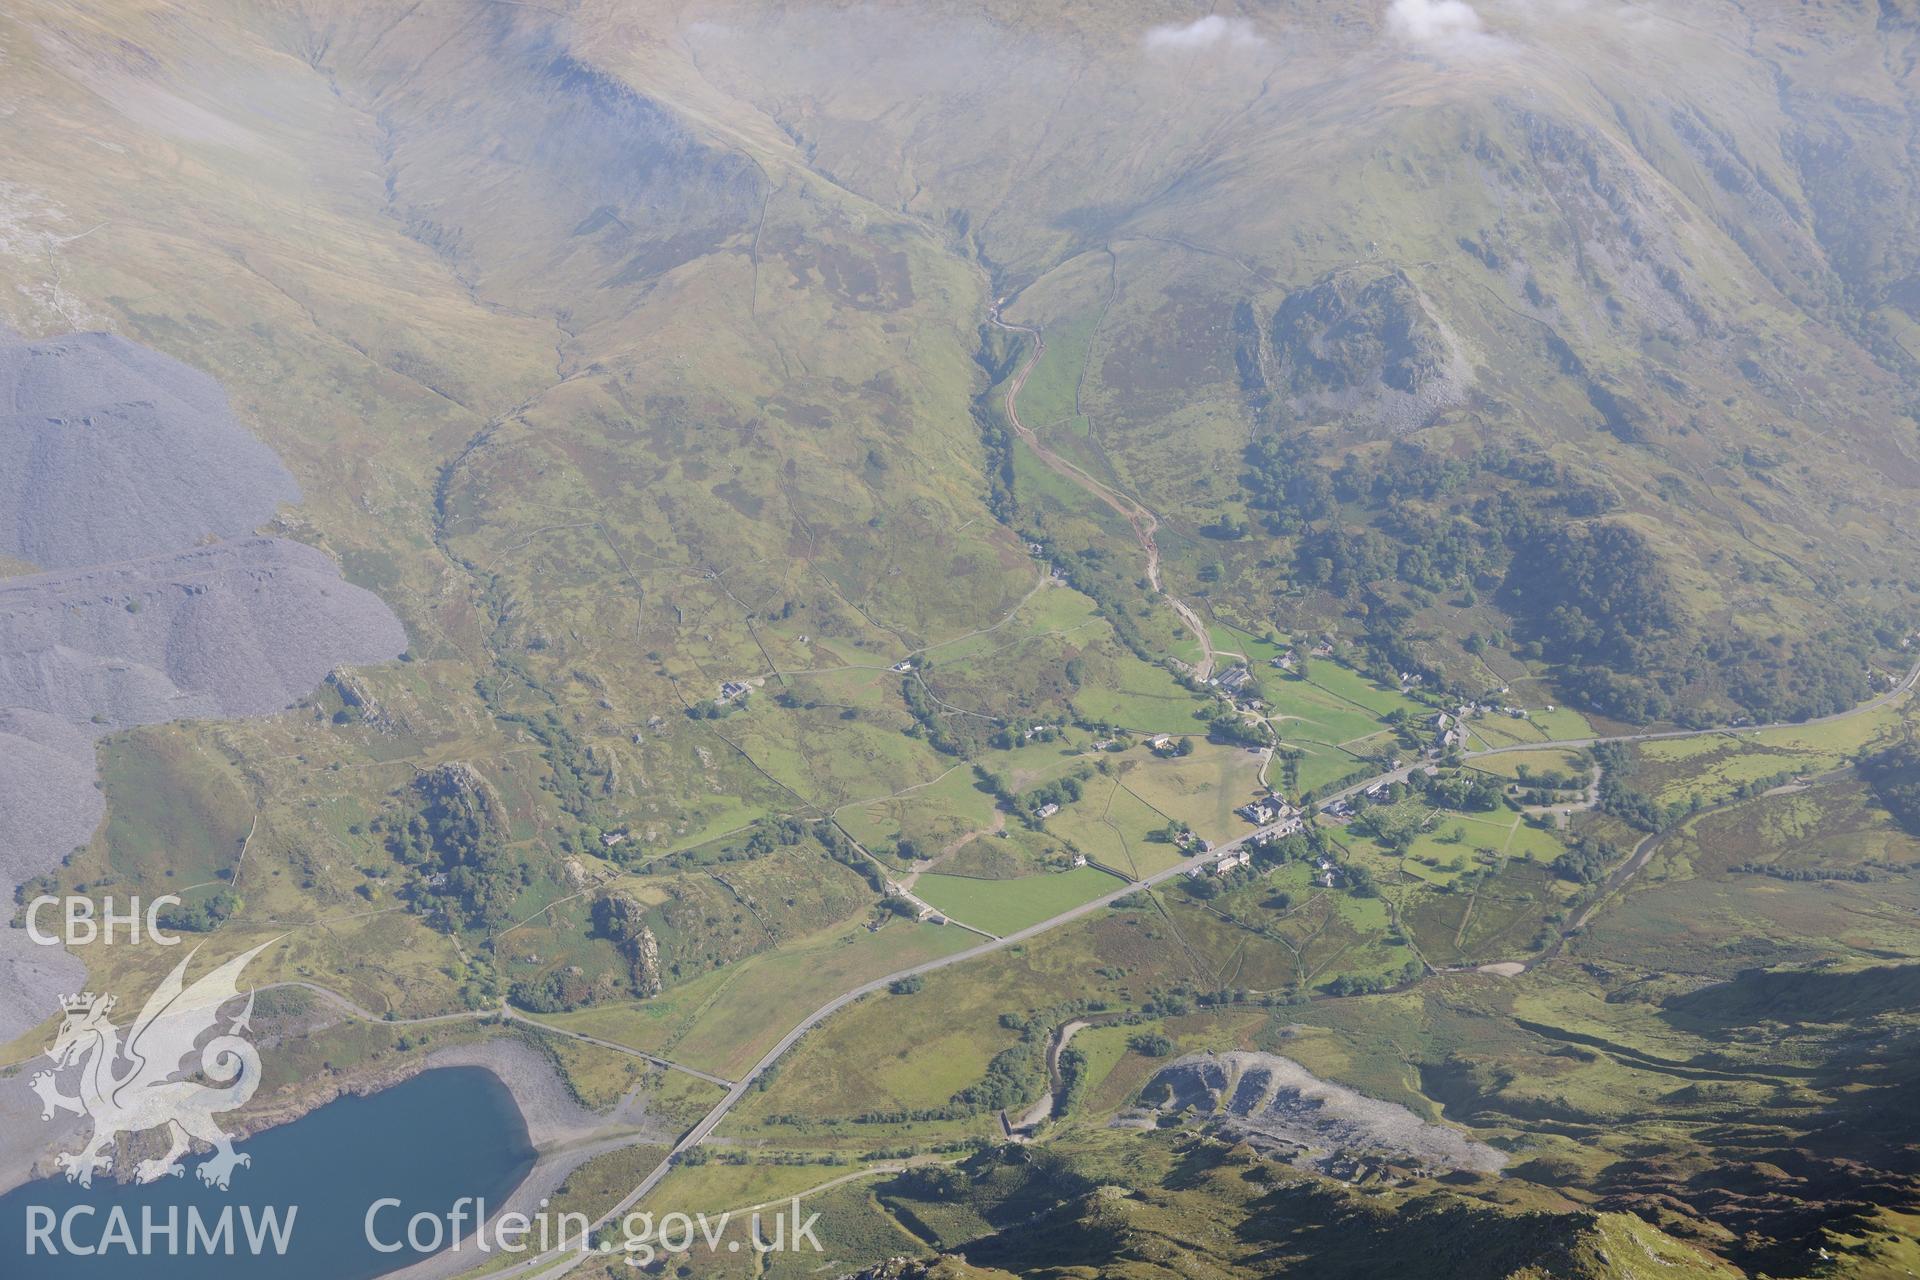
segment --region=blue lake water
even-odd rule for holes
[[[236,1169],[229,1192],[208,1188],[194,1175],[203,1153],[185,1158],[185,1175],[142,1186],[115,1183],[99,1175],[89,1190],[58,1177],[24,1185],[0,1198],[0,1276],[29,1280],[366,1280],[421,1260],[421,1252],[379,1253],[367,1242],[364,1224],[370,1205],[389,1196],[403,1202],[377,1217],[379,1233],[388,1243],[404,1238],[409,1217],[424,1210],[442,1218],[461,1197],[482,1197],[495,1212],[531,1169],[535,1156],[523,1119],[504,1084],[484,1068],[433,1069],[376,1095],[339,1099],[289,1124],[257,1134],[235,1148],[252,1156],[252,1166]],[[61,1220],[70,1208],[85,1205],[95,1213],[73,1217],[76,1243],[99,1245],[114,1206],[123,1209],[138,1249],[144,1218],[163,1223],[172,1207],[180,1224],[179,1253],[167,1254],[163,1235],[148,1237],[158,1250],[135,1256],[118,1246],[97,1256],[27,1254],[29,1224],[40,1205]],[[268,1208],[295,1211],[286,1254],[256,1256],[246,1248],[246,1209],[259,1221]],[[233,1257],[185,1253],[189,1207],[211,1228],[230,1206],[236,1243]],[[51,1239],[57,1247],[62,1237],[57,1225]]]

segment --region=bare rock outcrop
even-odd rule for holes
[[[299,489],[271,449],[235,422],[223,390],[215,380],[171,358],[109,333],[78,333],[31,343],[0,335],[0,552],[45,568],[102,564],[247,534],[272,517],[280,503],[298,501]]]
[[[93,742],[90,736],[53,716],[22,708],[0,708],[0,885],[10,888],[55,866],[61,857],[88,840],[104,811],[104,799],[95,786]],[[79,988],[86,972],[78,959],[59,947],[34,945],[25,930],[0,927],[0,1038],[10,1037],[45,1013],[45,992]]]
[[[1353,419],[1397,433],[1421,427],[1438,411],[1462,401],[1471,372],[1455,338],[1405,273],[1395,269],[1377,272],[1335,272],[1289,295],[1273,318],[1272,349],[1280,367],[1280,385],[1295,416],[1307,421]]]
[[[403,627],[377,596],[343,581],[328,556],[301,543],[260,538],[199,548],[108,567],[34,575],[0,582],[0,705],[43,710],[73,725],[111,729],[178,719],[273,713],[308,694],[337,666],[370,664],[394,658],[407,646]]]
[[[1190,1112],[1214,1122],[1227,1134],[1263,1148],[1291,1153],[1298,1162],[1328,1170],[1368,1156],[1433,1168],[1497,1172],[1506,1164],[1506,1155],[1447,1126],[1425,1121],[1404,1106],[1366,1096],[1339,1084],[1323,1081],[1289,1058],[1257,1052],[1186,1055],[1161,1070],[1141,1093],[1142,1103],[1162,1113]]]
[[[614,940],[629,961],[633,993],[641,999],[658,995],[663,988],[660,947],[656,935],[645,922],[647,905],[629,892],[613,890],[596,899],[593,910],[596,928],[606,936]]]
[[[271,714],[307,695],[335,668],[388,661],[406,649],[405,629],[377,596],[344,582],[328,555],[299,543],[247,535],[300,492],[273,452],[237,425],[218,382],[168,357],[109,334],[77,334],[31,342],[0,331],[0,558],[48,567],[48,572],[0,579],[0,892],[10,904],[19,885],[52,869],[91,837],[105,810],[95,782],[94,739],[115,729],[181,719]],[[0,1043],[31,1027],[51,1011],[54,996],[84,980],[81,964],[61,949],[33,945],[24,929],[0,928]]]

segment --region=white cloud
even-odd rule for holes
[[[1399,40],[1448,52],[1471,52],[1493,48],[1505,43],[1500,38],[1488,33],[1479,14],[1467,0],[1391,0],[1386,13],[1386,29]]]
[[[1263,39],[1246,19],[1237,17],[1228,18],[1215,14],[1205,16],[1186,24],[1172,24],[1153,27],[1145,33],[1141,42],[1148,50],[1203,50],[1217,47],[1252,48],[1264,44]]]

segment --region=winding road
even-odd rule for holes
[[[1280,824],[1271,824],[1217,846],[1202,858],[1188,860],[1127,883],[1104,895],[1022,929],[964,950],[868,981],[826,1002],[789,1030],[725,1095],[621,1201],[593,1224],[595,1232],[618,1221],[656,1187],[683,1155],[704,1143],[769,1070],[809,1032],[845,1008],[903,978],[927,974],[1014,946],[1107,908],[1123,897],[1158,885],[1269,835]],[[1913,689],[1920,678],[1919,660],[1904,678],[1887,692],[1846,711],[1802,721],[1566,739],[1464,753],[1469,759],[1519,750],[1579,749],[1607,743],[1629,743],[1714,735],[1742,736],[1769,730],[1838,722],[1880,709]],[[1593,902],[1568,926],[1567,933],[1584,925],[1598,905],[1619,890],[1650,858],[1661,838],[1650,835],[1609,878]],[[555,1251],[527,1265],[548,1265],[539,1280],[557,1278],[592,1255],[591,1250]],[[1383,782],[1403,781],[1424,761],[1365,779],[1317,801],[1320,805],[1351,796]]]
[[[812,1029],[853,1003],[881,991],[900,979],[929,973],[1026,942],[1056,928],[1104,910],[1122,898],[1184,874],[1189,868],[1209,862],[1270,834],[1279,823],[1254,830],[1215,847],[1203,858],[1184,861],[1143,878],[1125,883],[1106,894],[1014,932],[961,951],[892,973],[859,985],[825,1003],[788,1031],[747,1074],[730,1086],[725,1096],[630,1193],[592,1225],[595,1231],[616,1222],[658,1185],[681,1156],[704,1142],[739,1102],[757,1087],[757,1082]],[[591,1254],[582,1249],[541,1277],[558,1276]],[[535,1261],[557,1262],[558,1253]]]
[[[1777,721],[1750,725],[1709,727],[1698,729],[1666,730],[1521,743],[1461,752],[1460,759],[1469,760],[1521,752],[1586,749],[1601,745],[1636,743],[1707,736],[1741,737],[1764,732],[1808,727],[1839,722],[1878,710],[1914,689],[1920,681],[1920,661],[1890,690],[1848,710],[1798,721]],[[1383,783],[1405,782],[1414,771],[1431,765],[1431,761],[1418,761],[1359,781],[1315,799],[1315,807],[1346,799]]]
[[[1001,951],[1106,909],[1121,898],[1151,888],[1269,835],[1278,824],[1256,829],[1214,848],[1204,858],[1186,861],[1124,884],[1104,895],[1002,937],[990,937],[976,946],[868,981],[829,1000],[797,1023],[738,1081],[730,1082],[605,1041],[580,1037],[725,1086],[726,1094],[625,1197],[592,1225],[596,1232],[617,1222],[654,1189],[686,1153],[703,1144],[734,1109],[802,1038],[840,1011],[902,979],[922,975]],[[1044,464],[1106,504],[1128,522],[1146,555],[1147,577],[1153,591],[1165,599],[1198,641],[1202,657],[1195,674],[1204,681],[1212,675],[1215,653],[1206,627],[1192,607],[1167,592],[1161,580],[1157,542],[1158,517],[1142,504],[1102,483],[1071,461],[1048,449],[1018,415],[1016,400],[1046,349],[1041,329],[1004,320],[1001,314],[1004,298],[989,307],[989,320],[998,328],[1032,337],[1032,350],[1009,382],[1005,399],[1006,415],[1017,434]],[[1920,678],[1920,661],[1888,692],[1849,710],[1804,721],[1661,731],[1555,740],[1463,752],[1463,760],[1513,752],[1587,748],[1610,743],[1625,744],[1717,734],[1733,736],[1840,721],[1877,710],[1913,689]],[[1566,931],[1580,928],[1599,905],[1618,891],[1650,858],[1661,838],[1650,835],[1614,873]],[[527,1267],[547,1266],[539,1280],[561,1276],[594,1254],[591,1249],[555,1250],[523,1264]],[[1350,797],[1382,783],[1401,782],[1428,762],[1421,761],[1370,777],[1315,801],[1319,806]]]
[[[1145,877],[1125,882],[1110,892],[1007,935],[989,939],[971,948],[872,979],[827,1001],[791,1028],[741,1079],[733,1082],[611,1042],[552,1027],[508,1009],[506,1017],[645,1059],[668,1069],[685,1072],[726,1088],[725,1095],[626,1196],[591,1225],[594,1233],[617,1223],[663,1180],[682,1156],[704,1143],[782,1057],[810,1032],[842,1010],[904,978],[927,974],[1017,945],[1108,908],[1122,898],[1156,886],[1268,836],[1281,824],[1270,824],[1218,845],[1201,858],[1186,860]],[[1609,743],[1623,744],[1714,735],[1735,736],[1844,721],[1885,707],[1920,684],[1920,660],[1886,693],[1845,711],[1801,721],[1561,739],[1462,753],[1463,760],[1520,751],[1588,748]],[[1562,932],[1560,941],[1586,924],[1595,910],[1623,887],[1648,862],[1666,835],[1649,835],[1605,881],[1599,893]],[[522,1264],[541,1280],[555,1280],[597,1253],[591,1248],[551,1250]],[[1404,781],[1413,770],[1426,767],[1424,760],[1365,779],[1315,801],[1319,806],[1350,797],[1380,783]],[[313,990],[357,1016],[387,1022],[329,989],[310,983],[279,983]],[[457,1013],[396,1021],[402,1024],[440,1022],[487,1016],[493,1011]]]
[[[841,1009],[906,977],[925,974],[1013,946],[1111,906],[1116,900],[1172,879],[1198,863],[1215,861],[1247,844],[1264,839],[1280,824],[1271,824],[1214,847],[1204,858],[1183,862],[1130,882],[1107,894],[1015,932],[957,953],[869,981],[827,1002],[788,1032],[728,1093],[718,1105],[676,1145],[673,1152],[609,1216],[616,1216],[638,1201],[663,1178],[674,1158],[701,1144],[756,1083],[803,1036]],[[1725,728],[1654,732],[1551,741],[1501,751],[1585,748],[1604,743],[1629,743],[1717,734],[1743,735],[1767,730],[1833,722],[1865,714],[1887,705],[1920,682],[1920,661],[1916,663],[1904,679],[1888,692],[1847,711],[1805,721]],[[1351,796],[1386,781],[1403,780],[1417,765],[1410,765],[1358,782],[1318,803]],[[1605,897],[1618,889],[1653,849],[1645,843],[1621,870],[1626,873],[1608,881]],[[1471,758],[1502,753],[1487,749],[1465,754]],[[1583,924],[1591,907],[1579,917]]]

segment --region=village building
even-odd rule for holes
[[[1263,826],[1272,822],[1280,817],[1280,807],[1270,800],[1262,800],[1249,803],[1238,808],[1236,813],[1257,826]]]
[[[1226,853],[1212,865],[1214,875],[1225,875],[1238,868],[1249,865],[1251,861],[1251,853],[1244,849]]]

